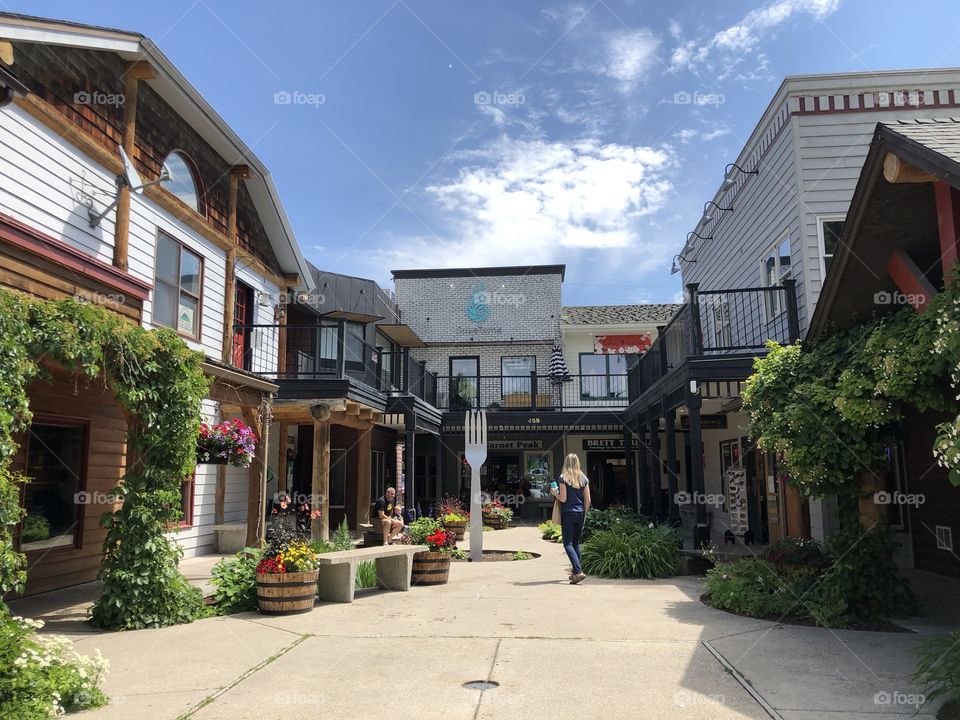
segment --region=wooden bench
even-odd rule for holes
[[[411,584],[413,554],[427,550],[426,546],[414,545],[387,545],[389,546],[368,547],[319,555],[318,595],[321,600],[348,603],[353,602],[355,593],[356,573],[358,563],[365,560],[374,560],[376,565],[377,584],[379,588],[398,591],[409,591]]]

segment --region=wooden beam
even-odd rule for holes
[[[901,250],[896,250],[891,255],[887,268],[887,272],[894,281],[908,303],[918,312],[922,312],[926,310],[938,292],[911,258]]]
[[[372,464],[371,459],[372,429],[358,431],[356,475],[357,489],[356,493],[357,501],[356,508],[357,528],[359,531],[359,525],[369,523],[370,519],[371,491],[371,470]]]
[[[958,259],[958,244],[960,244],[960,191],[944,181],[938,181],[934,185],[941,257],[945,285],[952,279],[954,266]]]
[[[360,419],[358,416],[348,414],[341,412],[336,412],[331,414],[330,423],[336,425],[347,427],[358,430],[364,430],[369,429],[372,425],[372,421]]]
[[[330,459],[330,421],[313,421],[313,459],[311,483],[311,501],[312,509],[316,509],[319,504],[320,515],[319,519],[311,523],[311,536],[315,539],[329,540],[330,528],[329,493]]]
[[[347,402],[346,405],[345,411],[348,415],[352,415],[356,416],[359,415],[360,409],[360,404],[353,402]]]
[[[290,489],[287,486],[287,459],[288,437],[288,422],[280,422],[278,426],[278,460],[277,469],[278,473],[277,480],[277,488],[278,492],[286,492]]]
[[[224,319],[222,357],[224,363],[233,364],[233,350],[236,292],[235,270],[237,257],[237,247],[231,246],[226,252],[225,282],[224,299]],[[230,167],[229,175],[227,221],[227,237],[235,244],[237,235],[237,214],[239,181],[250,176],[249,167],[244,165]]]
[[[884,158],[883,167],[884,178],[890,183],[894,184],[909,183],[925,183],[938,181],[936,177],[907,163],[896,155],[892,153],[888,152]]]
[[[257,434],[260,441],[257,445],[256,455],[249,469],[248,480],[246,534],[246,547],[259,547],[260,537],[260,527],[264,520],[265,508],[261,507],[261,503],[263,496],[262,484],[263,480],[263,468],[267,460],[264,453],[265,444],[261,427],[257,420],[257,413],[253,408],[245,407],[243,411],[244,420]]]
[[[359,411],[359,418],[362,420],[371,420],[374,414],[373,410],[368,408],[364,408]]]
[[[214,524],[220,524],[224,523],[225,505],[226,471],[226,466],[221,464],[216,466],[215,510],[214,519]]]

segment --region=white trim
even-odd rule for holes
[[[817,228],[818,248],[818,258],[820,270],[820,286],[822,287],[825,280],[826,271],[825,262],[825,243],[823,229],[823,222],[836,222],[838,221],[845,222],[845,214],[827,214],[815,216]]]

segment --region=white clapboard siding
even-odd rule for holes
[[[89,228],[87,208],[76,200],[82,187],[89,192],[97,191],[94,208],[99,212],[112,201],[116,189],[114,176],[91,161],[68,142],[19,108],[11,105],[0,111],[0,210],[31,226],[105,262],[112,262],[114,229],[112,212],[97,228]]]

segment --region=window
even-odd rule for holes
[[[25,551],[47,549],[59,547],[77,547],[80,533],[83,506],[99,499],[90,497],[84,490],[83,476],[85,465],[86,439],[86,425],[79,422],[34,422],[31,426],[27,443],[25,475],[32,480],[24,486],[23,495],[26,514],[20,527],[20,550]]]
[[[531,378],[531,373],[536,371],[536,356],[503,356],[501,360],[501,394],[505,399],[509,395],[523,394],[530,395],[532,391]]]
[[[450,357],[450,408],[461,410],[477,406],[479,385],[479,357]]]
[[[195,473],[181,482],[180,501],[180,506],[181,516],[178,522],[180,528],[192,527],[194,519],[194,503]]]
[[[347,449],[332,449],[330,450],[329,505],[332,508],[344,508],[346,504]]]
[[[175,151],[170,153],[164,161],[164,167],[172,178],[160,186],[165,189],[194,210],[200,212],[200,194],[195,174],[192,168],[192,163],[182,152]]]
[[[768,250],[762,261],[762,286],[767,287],[782,287],[783,281],[791,277],[791,264],[792,260],[789,231],[781,237],[779,241]],[[784,309],[780,292],[764,292],[766,317],[768,321],[780,314]]]
[[[841,215],[831,217],[818,217],[818,234],[821,262],[821,283],[825,278],[839,245],[839,241],[843,231],[844,219]]]
[[[427,454],[415,456],[415,484],[414,503],[420,503],[427,499],[438,499],[433,497],[436,490],[437,467],[436,463],[437,459],[435,454]]]
[[[626,377],[628,356],[624,354],[604,354],[580,353],[580,390],[582,399],[621,398],[626,397]]]
[[[714,348],[730,348],[732,345],[732,340],[731,325],[729,303],[723,296],[719,296],[713,301],[712,308],[712,314]]]
[[[202,259],[165,233],[159,231],[157,244],[156,271],[153,308],[153,322],[173,329],[196,340],[199,336],[202,289]]]

